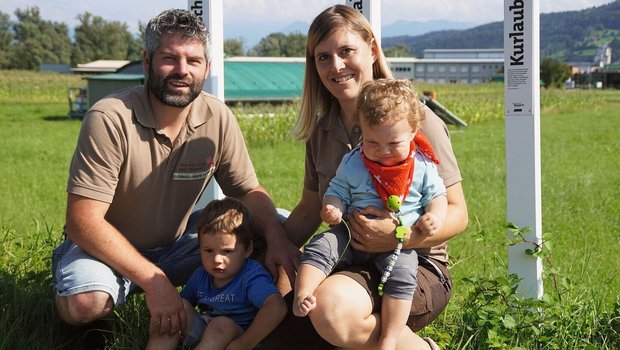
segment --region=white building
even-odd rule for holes
[[[452,83],[475,84],[490,81],[494,76],[503,75],[504,53],[503,49],[425,49],[423,58],[406,57],[388,58],[393,75],[397,78],[404,78],[416,81],[432,83]]]

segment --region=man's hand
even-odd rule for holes
[[[187,329],[187,319],[182,300],[179,293],[163,273],[160,275],[156,275],[149,284],[148,289],[145,289],[145,296],[147,307],[149,310],[151,317],[149,328],[149,332],[162,335],[167,334],[171,336],[177,334],[183,330]]]
[[[351,233],[352,240],[351,244],[354,249],[371,253],[378,253],[391,251],[395,249],[397,242],[394,233],[396,226],[396,222],[387,209],[370,206],[359,211],[354,209],[349,216],[348,223]]]
[[[277,280],[278,276],[278,266],[282,267],[286,273],[291,284],[294,285],[296,273],[301,261],[301,252],[287,237],[282,237],[278,240],[273,239],[273,240],[267,242],[267,246],[265,260],[264,264],[274,279]]]
[[[300,263],[301,252],[291,241],[283,227],[272,201],[265,189],[260,186],[239,198],[248,208],[252,214],[256,227],[263,235],[266,241],[267,245],[264,264],[274,279],[274,282],[278,277],[278,266],[282,266],[291,281],[294,281],[296,271]]]

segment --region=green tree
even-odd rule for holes
[[[223,45],[224,47],[224,55],[228,57],[241,56],[245,55],[244,54],[244,49],[243,51],[244,42],[242,38],[239,38],[235,39],[229,39],[225,40]]]
[[[251,50],[250,55],[268,57],[305,57],[306,36],[299,33],[294,33],[286,35],[280,32],[272,33],[260,40],[260,42]]]
[[[117,21],[107,21],[99,16],[94,16],[88,12],[76,16],[81,23],[75,29],[75,45],[72,54],[72,64],[88,62],[100,59],[124,59],[135,60],[140,58],[142,45],[139,39],[134,37],[129,31],[127,24]]]
[[[545,57],[541,63],[541,67],[540,76],[543,81],[545,88],[554,87],[558,88],[563,86],[564,82],[571,77],[571,70],[570,66],[562,62],[555,60],[550,57]]]
[[[128,47],[127,60],[142,60],[142,52],[144,48],[144,36],[146,24],[145,24],[140,21],[138,23],[138,30],[137,37],[131,36],[128,43]]]
[[[386,57],[412,57],[411,50],[408,45],[404,44],[397,44],[394,46],[383,49],[384,53]]]
[[[303,34],[297,33],[291,33],[286,37],[286,41],[284,46],[284,56],[289,57],[305,57],[306,53],[306,48],[307,36]]]
[[[285,39],[285,35],[280,32],[275,33],[271,33],[266,37],[262,38],[256,46],[252,50],[252,55],[256,56],[271,57],[279,57],[283,56],[282,51],[281,45],[283,45]]]
[[[40,14],[39,9],[37,6],[23,10],[18,9],[14,12],[18,20],[14,27],[15,35],[15,44],[11,53],[10,52],[9,67],[17,69],[27,69],[29,70],[38,69],[42,63],[69,64],[70,60],[71,45],[66,24],[42,20]]]
[[[10,22],[10,16],[0,11],[0,69],[4,69],[8,68],[9,61],[10,59],[9,55],[12,50],[12,45],[13,35],[12,26]]]

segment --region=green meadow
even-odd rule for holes
[[[544,298],[539,301],[521,299],[515,292],[515,280],[507,275],[506,173],[502,84],[461,85],[457,84],[434,85],[420,84],[418,90],[435,90],[439,102],[470,124],[465,128],[450,127],[453,146],[458,159],[469,210],[469,227],[449,243],[453,281],[453,297],[447,309],[437,321],[420,333],[433,337],[443,349],[620,349],[620,260],[616,255],[620,250],[620,236],[616,231],[620,226],[620,111],[620,90],[542,90],[541,97],[542,229],[545,242],[540,255],[544,262]],[[73,341],[73,329],[61,322],[55,313],[51,285],[50,252],[61,240],[65,213],[67,173],[81,121],[68,118],[67,87],[84,86],[85,81],[76,76],[22,71],[0,71],[0,299],[0,349],[69,349]],[[280,105],[233,105],[261,182],[271,194],[277,206],[291,209],[299,199],[302,188],[304,145],[291,139],[289,132],[295,121],[299,103]],[[142,295],[137,294],[111,315],[107,335],[111,349],[142,349],[147,335],[148,315]]]

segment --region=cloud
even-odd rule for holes
[[[285,1],[263,0],[257,1],[249,0],[224,1],[225,18],[233,22],[256,21],[293,22],[299,20],[309,22],[321,11],[331,5],[345,2],[341,2],[330,0],[315,0],[311,1],[297,0]]]
[[[132,31],[137,31],[138,21],[145,23],[162,10],[174,7],[184,8],[188,6],[186,0],[146,0],[132,1],[129,7],[126,0],[108,0],[104,1],[88,0],[77,1],[73,0],[33,0],[25,3],[21,0],[0,0],[0,10],[13,16],[15,9],[38,6],[43,19],[66,23],[70,27],[78,26],[77,15],[87,11],[110,21],[120,21],[126,23]],[[412,0],[381,0],[381,11],[384,24],[390,24],[400,20],[413,21],[444,20],[485,23],[503,19],[503,0],[434,0],[430,1]],[[224,0],[224,20],[229,23],[292,23],[298,21],[310,22],[321,11],[330,5],[346,2],[331,0]],[[608,3],[613,0],[540,0],[541,13],[583,9]]]

